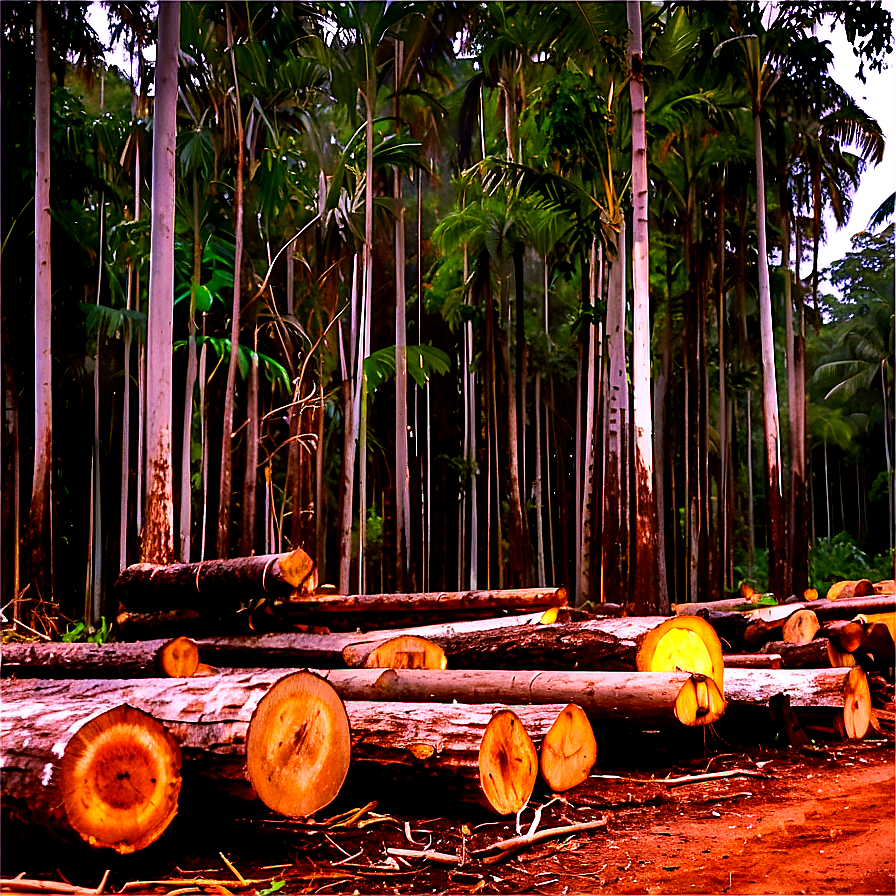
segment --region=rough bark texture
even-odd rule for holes
[[[684,672],[571,672],[483,670],[379,670],[353,669],[321,672],[344,700],[427,702],[475,704],[501,703],[510,705],[575,703],[595,722],[641,727],[680,724],[675,715],[676,703],[694,676]]]
[[[2,810],[4,820],[42,825],[61,837],[127,853],[147,847],[165,830],[175,814],[181,781],[179,749],[160,724],[132,707],[124,706],[117,695],[73,697],[62,684],[52,683],[55,693],[34,688],[34,683],[2,683],[3,715],[0,724],[2,744]],[[122,790],[122,780],[130,786]]]
[[[768,641],[761,649],[762,653],[780,655],[785,669],[829,668],[836,666],[845,665],[839,659],[850,654],[840,654],[827,638],[819,638],[805,644],[795,644],[784,641]],[[848,665],[853,665],[855,660],[851,660]]]
[[[107,644],[42,642],[4,644],[0,674],[20,678],[88,678],[119,679],[131,677],[190,677],[198,666],[198,651],[194,641],[181,637],[171,640],[142,641],[135,643],[111,643]]]
[[[198,563],[160,566],[143,563],[133,565],[123,570],[115,585],[115,595],[125,610],[141,612],[193,609],[215,616],[235,612],[240,604],[266,596],[287,597],[306,579],[314,565],[301,548],[290,553],[264,555],[223,560],[211,560]]]
[[[435,703],[422,704],[349,702],[346,706],[352,731],[352,761],[400,768],[436,794],[478,804],[498,814],[514,813],[525,804],[534,787],[537,775],[537,756],[531,742],[531,736],[542,738],[564,707],[515,707],[512,713],[502,707]]]
[[[201,629],[201,616],[196,610],[174,610],[145,613],[121,613],[114,619],[113,636],[117,642],[128,642],[197,635]]]
[[[871,712],[870,691],[865,673],[857,667],[849,669],[769,670],[730,670],[726,675],[726,696],[730,708],[735,709],[739,706],[764,705],[775,695],[786,694],[792,707],[832,708],[841,710],[849,737],[863,737],[867,730]]]
[[[310,665],[342,667],[346,665],[342,652],[348,647],[357,645],[357,663],[361,664],[374,646],[402,634],[408,634],[429,639],[505,627],[534,626],[542,614],[537,613],[478,621],[471,621],[380,631],[372,631],[362,634],[355,632],[322,635],[298,633],[272,634],[236,637],[221,637],[205,638],[198,641],[201,661],[215,665],[241,667],[271,667],[286,668]]]
[[[725,654],[723,658],[725,668],[756,668],[779,669],[783,668],[782,658],[780,654],[751,654]]]
[[[415,594],[316,594],[305,597],[295,597],[290,602],[290,614],[296,614],[306,606],[313,615],[352,613],[400,613],[435,612],[448,615],[464,613],[470,611],[509,609],[521,611],[565,606],[567,602],[566,588],[522,588],[518,589],[419,593]]]
[[[250,718],[260,699],[285,674],[280,670],[255,671],[247,673],[183,679],[28,681],[2,681],[2,693],[4,707],[3,722],[7,719],[7,702],[17,697],[38,701],[43,706],[63,707],[87,704],[110,708],[125,703],[152,716],[163,724],[179,744],[190,774],[212,779],[220,790],[245,799],[256,797],[245,776],[245,738]]]
[[[174,513],[172,489],[172,353],[174,262],[175,164],[177,85],[177,61],[180,14],[179,4],[163,4],[159,11],[159,36],[156,74],[153,137],[151,255],[147,334],[146,465],[148,486],[145,505],[142,551],[143,562],[164,564],[174,559]]]

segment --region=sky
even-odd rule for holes
[[[842,228],[838,228],[832,218],[827,219],[827,241],[819,250],[819,264],[822,268],[845,256],[850,249],[852,236],[865,230],[871,217],[883,200],[896,190],[896,52],[890,54],[888,67],[882,72],[866,72],[866,82],[862,83],[856,76],[858,62],[841,26],[833,32],[827,26],[816,33],[823,40],[829,40],[834,54],[834,74],[837,80],[862,109],[878,121],[886,139],[887,146],[882,163],[874,168],[867,169],[862,178],[861,184],[853,198],[853,209],[848,223]],[[108,42],[109,38],[105,12],[99,3],[92,3],[89,17],[101,40]],[[118,46],[106,58],[127,73],[128,67],[122,48]],[[896,23],[896,0],[883,0],[883,4],[891,13]],[[154,46],[147,50],[147,58],[154,59]]]

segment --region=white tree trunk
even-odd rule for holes
[[[172,491],[172,355],[174,267],[175,162],[177,83],[180,7],[175,3],[160,4],[158,16],[159,33],[155,79],[155,104],[153,122],[152,210],[149,303],[148,311],[146,429],[148,482],[142,555],[144,562],[165,564],[174,558],[174,513]]]

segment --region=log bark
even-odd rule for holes
[[[836,582],[829,589],[827,595],[827,600],[840,600],[873,595],[877,592],[874,585],[869,579],[861,579]]]
[[[449,638],[458,635],[504,628],[536,625],[543,614],[538,612],[530,614],[391,630],[381,630],[362,633],[354,632],[323,635],[299,633],[212,637],[197,640],[201,662],[222,666],[240,667],[293,668],[304,666],[344,667],[343,650],[350,645],[358,645],[358,663],[362,664],[368,652],[376,645],[402,634],[431,639]]]
[[[146,714],[115,699],[56,699],[35,695],[33,684],[4,685],[0,740],[2,744],[2,809],[4,820],[41,825],[61,837],[128,854],[146,847],[162,834],[176,814],[180,785],[181,750],[162,725]]]
[[[865,673],[858,667],[847,669],[728,670],[726,674],[726,697],[730,709],[746,706],[766,705],[771,697],[777,694],[788,695],[792,707],[832,708],[839,711],[848,738],[862,738],[868,730],[871,713],[871,697]]]
[[[306,613],[313,617],[344,614],[380,614],[433,612],[451,617],[462,613],[508,609],[526,611],[566,606],[567,594],[565,587],[554,588],[530,588],[494,590],[414,593],[410,594],[360,594],[350,595],[332,594],[294,595],[289,603],[289,616],[298,616]]]
[[[106,644],[42,642],[4,644],[0,674],[20,678],[107,678],[112,679],[158,677],[184,678],[194,675],[199,663],[198,649],[194,641],[184,636],[168,640],[142,641],[134,643],[110,643]]]
[[[783,668],[782,658],[780,654],[762,654],[764,653],[752,654],[726,654],[723,656],[725,668],[760,668],[779,669]]]
[[[806,644],[794,644],[784,641],[770,641],[761,648],[761,653],[781,655],[784,669],[798,669],[827,668],[849,666],[855,665],[855,661],[850,654],[840,652],[827,638],[817,638]]]
[[[704,677],[682,672],[625,672],[462,670],[385,670],[351,669],[320,672],[345,701],[425,702],[475,704],[551,704],[576,703],[594,723],[649,727],[707,724],[716,720],[724,710],[724,701],[713,682],[709,681],[710,704],[704,705],[707,694],[699,689]]]
[[[115,584],[114,592],[124,610],[136,612],[162,611],[191,609],[214,616],[226,615],[238,609],[241,602],[249,602],[266,596],[287,598],[314,574],[314,563],[302,549],[288,553],[203,561],[198,563],[157,566],[143,563],[130,566],[123,570]]]
[[[113,629],[114,640],[118,642],[128,642],[174,638],[180,636],[195,636],[202,633],[202,618],[197,611],[189,610],[174,610],[145,613],[121,613],[116,617]]]
[[[245,775],[245,736],[252,714],[262,696],[284,675],[280,669],[250,672],[183,679],[166,679],[22,681],[4,679],[1,685],[5,720],[7,700],[31,698],[47,706],[104,705],[107,709],[125,703],[146,713],[162,723],[179,745],[189,774],[212,780],[217,788],[239,798],[253,800],[256,795]]]
[[[837,620],[823,624],[822,629],[825,637],[835,643],[840,651],[851,653],[858,649],[866,638],[866,627],[861,622],[846,620]]]
[[[514,814],[525,805],[534,790],[538,774],[538,757],[530,732],[542,738],[564,707],[516,707],[512,710],[502,707],[436,703],[419,704],[350,702],[346,704],[352,731],[352,754],[354,763],[370,763],[402,770],[428,786],[463,802],[478,804],[499,815]]]

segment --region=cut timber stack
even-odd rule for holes
[[[179,746],[160,723],[141,711],[114,700],[71,699],[40,701],[33,697],[31,684],[14,688],[3,687],[3,709],[0,731],[2,746],[2,811],[4,819],[42,825],[66,839],[81,839],[92,845],[127,854],[144,848],[160,837],[175,815],[181,786]]]
[[[648,728],[680,725],[697,726],[716,722],[724,712],[725,701],[714,680],[685,672],[660,672],[628,673],[622,672],[467,670],[377,670],[358,669],[320,671],[344,700],[427,702],[477,704],[547,704],[576,703],[594,723]]]
[[[178,637],[168,640],[144,641],[133,643],[92,644],[87,642],[71,643],[48,642],[12,643],[3,645],[0,675],[23,678],[103,678],[160,677],[183,678],[193,676],[199,664],[199,655],[196,643],[188,637]]]

